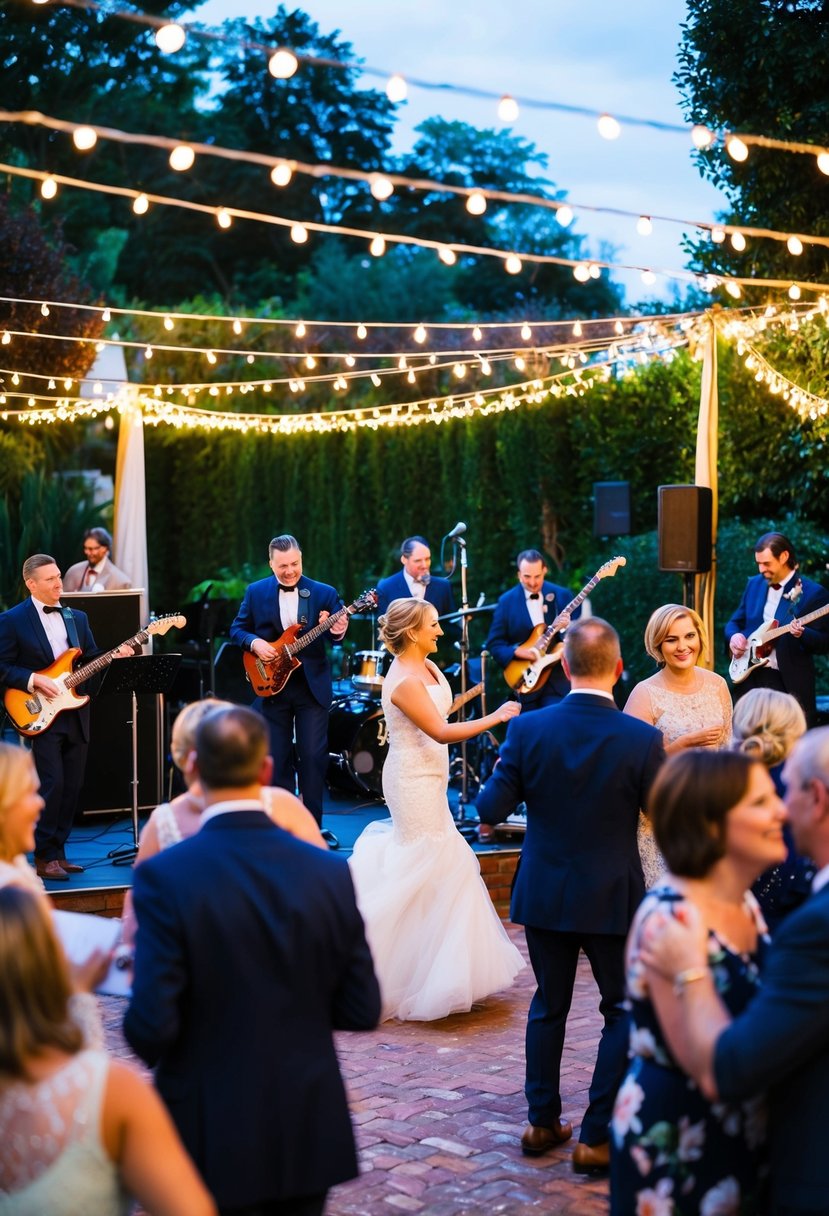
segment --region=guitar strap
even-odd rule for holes
[[[68,641],[70,648],[81,649],[77,627],[71,608],[61,605],[60,612],[66,628]]]

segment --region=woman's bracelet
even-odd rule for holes
[[[692,983],[702,979],[709,975],[709,971],[708,967],[702,966],[684,970],[678,973],[675,977],[673,983],[673,988],[674,992],[677,996],[681,996],[687,986]]]

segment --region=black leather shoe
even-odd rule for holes
[[[609,1142],[591,1146],[585,1143],[580,1142],[574,1148],[572,1160],[573,1170],[578,1173],[591,1174],[599,1174],[606,1173],[609,1169],[610,1159]]]
[[[36,859],[35,866],[38,876],[42,879],[53,881],[68,881],[69,875],[58,860],[50,860],[46,861]]]
[[[67,874],[80,873],[84,873],[84,867],[73,863],[69,863],[64,857],[58,860],[61,867]]]
[[[530,1156],[538,1156],[564,1143],[572,1137],[572,1125],[560,1118],[556,1126],[550,1128],[532,1125],[528,1125],[521,1137],[521,1147],[524,1154]]]

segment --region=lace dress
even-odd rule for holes
[[[389,735],[389,752],[383,768],[383,790],[392,819],[368,825],[357,841],[349,864],[383,996],[383,1019],[431,1020],[471,1008],[473,1003],[508,986],[525,963],[507,936],[480,875],[478,859],[455,827],[447,800],[448,749],[419,730],[391,701],[392,691],[406,673],[395,660],[385,678],[382,699]],[[425,686],[442,716],[447,713],[453,699],[449,685],[434,664],[428,666],[440,683]]]
[[[611,1216],[630,1216],[634,1213],[663,1213],[667,1216],[722,1216],[765,1212],[762,1200],[766,1178],[765,1106],[761,1097],[738,1104],[710,1103],[673,1060],[642,979],[636,948],[646,918],[659,907],[664,910],[683,897],[666,884],[650,893],[641,906],[631,931],[627,982],[631,1008],[630,1065],[618,1093],[611,1122]],[[759,989],[759,974],[768,941],[755,901],[747,894],[747,903],[758,927],[758,949],[755,955],[740,955],[710,931],[709,960],[717,991],[732,1017],[741,1012]]]
[[[694,673],[701,682],[699,687],[691,693],[683,693],[664,687],[658,675],[641,682],[634,691],[640,696],[643,692],[647,695],[652,723],[662,734],[666,745],[688,734],[704,729],[719,727],[720,735],[713,747],[719,749],[728,746],[731,737],[732,703],[727,684],[720,675],[698,667]],[[650,889],[660,881],[666,870],[665,862],[656,844],[648,819],[640,813],[638,831],[638,845],[646,889]]]
[[[0,1093],[0,1216],[123,1216],[130,1211],[130,1200],[120,1183],[116,1166],[107,1155],[101,1141],[102,1103],[109,1061],[103,1052],[81,1051],[56,1073],[37,1083],[13,1082]]]

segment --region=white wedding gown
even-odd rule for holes
[[[383,770],[383,791],[392,819],[370,824],[357,840],[350,863],[357,896],[382,993],[383,1019],[432,1020],[470,1009],[475,1002],[508,986],[525,963],[507,936],[484,885],[476,855],[456,829],[447,801],[448,748],[423,733],[391,702],[391,693],[406,673],[395,660],[385,678],[381,698],[388,728],[389,749]],[[439,669],[428,664],[439,683],[425,686],[441,715],[446,715],[452,702],[451,689]]]

